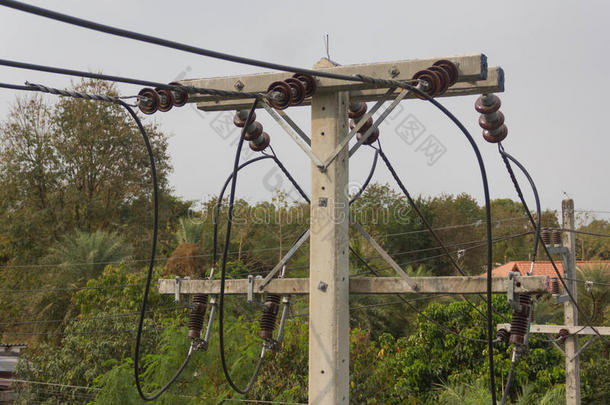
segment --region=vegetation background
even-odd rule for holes
[[[137,128],[120,106],[63,98],[52,104],[44,96],[17,99],[7,120],[0,125],[0,274],[1,342],[29,344],[19,363],[16,378],[59,386],[18,382],[19,404],[60,403],[129,404],[140,403],[133,380],[133,355],[136,325],[152,235],[151,184],[147,157]],[[422,314],[415,312],[394,296],[351,296],[351,402],[361,404],[479,404],[487,401],[487,345],[460,337],[485,339],[484,317],[466,302],[447,296],[404,295]],[[220,403],[246,399],[298,402],[307,401],[307,299],[293,297],[282,349],[269,355],[253,391],[245,397],[232,391],[224,379],[218,356],[216,329],[207,352],[197,352],[180,379],[158,402],[165,404],[186,403]],[[166,179],[171,170],[166,135],[151,123],[146,125],[153,145],[161,190],[159,248],[154,278],[181,276],[202,277],[212,266],[212,215],[218,199],[214,196],[197,208],[175,196]],[[387,184],[372,184],[351,208],[352,213],[408,273],[421,276],[454,275],[451,267],[404,197]],[[266,274],[308,225],[309,207],[305,203],[291,200],[279,189],[271,200],[253,203],[238,200],[228,270],[230,277]],[[484,208],[470,195],[418,196],[418,205],[468,274],[477,275],[485,272]],[[156,390],[169,379],[186,354],[188,309],[153,290],[145,323],[143,379],[146,392]],[[563,402],[564,358],[550,343],[533,334],[529,354],[520,361],[510,396],[513,404],[559,404]],[[230,370],[241,385],[247,381],[260,351],[258,307],[238,297],[227,297],[225,334]],[[533,237],[521,204],[508,199],[493,200],[494,263],[530,259]],[[610,343],[598,339],[581,356],[583,404],[610,403]],[[597,325],[610,324],[608,284],[587,288],[579,282],[581,304]],[[585,260],[610,260],[610,240],[577,234],[577,258]],[[393,273],[361,237],[351,234],[350,245],[384,276]],[[507,376],[512,348],[501,342],[494,346],[499,395]],[[562,309],[543,297],[536,302],[537,322],[562,323]],[[309,255],[306,243],[288,264],[290,277],[307,277]],[[610,284],[610,270],[600,265],[584,269],[578,278]],[[580,229],[610,234],[610,222],[585,215],[580,217]],[[80,91],[115,94],[112,85],[85,80],[75,87]],[[495,322],[503,322],[512,315],[504,296],[494,296]],[[370,276],[368,268],[353,256],[349,271],[354,276]],[[544,226],[558,226],[557,212],[545,211],[541,219]],[[473,297],[472,302],[484,313],[484,303]],[[226,222],[226,205],[219,218]]]

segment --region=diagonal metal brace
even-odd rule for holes
[[[356,124],[354,128],[349,132],[337,146],[333,151],[330,156],[324,164],[318,167],[324,172],[328,167],[335,159],[338,155],[349,142],[353,137],[366,122],[385,102],[391,99],[392,95],[396,88],[394,87],[389,89],[382,97],[382,98],[375,103],[371,110],[364,114],[361,118]]]
[[[260,285],[259,290],[263,290],[266,285],[271,281],[276,273],[284,267],[286,263],[294,254],[307,239],[309,239],[310,233],[310,229],[306,230],[290,249],[281,259],[273,269],[269,272]]]
[[[278,114],[273,107],[270,106],[266,100],[262,104],[265,109],[269,114],[285,131],[295,142],[310,158],[313,163],[318,167],[323,167],[323,164],[319,158],[311,151],[310,144],[311,143],[310,139],[288,116],[288,115],[282,112],[282,115]]]
[[[419,289],[417,285],[406,273],[391,257],[375,240],[372,236],[368,234],[364,228],[357,222],[350,217],[350,223],[373,247],[384,260],[401,276],[414,291],[416,291]]]

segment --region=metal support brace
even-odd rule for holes
[[[418,286],[406,273],[391,257],[374,239],[371,235],[368,234],[364,228],[350,217],[350,223],[373,247],[384,260],[401,276],[414,291],[418,291]]]
[[[362,116],[355,126],[347,135],[336,147],[333,151],[328,159],[322,166],[317,166],[323,171],[327,169],[331,163],[335,160],[338,155],[349,142],[356,134],[359,130],[373,115],[384,103],[390,99],[395,88],[390,88],[383,96],[380,100],[375,103],[371,110]]]
[[[594,335],[591,339],[586,342],[574,355],[574,356],[569,359],[570,362],[574,361],[574,359],[578,358],[578,357],[582,351],[583,351],[593,342],[599,337],[598,335]]]
[[[312,151],[310,147],[311,141],[307,135],[283,112],[281,116],[275,109],[270,106],[266,100],[262,104],[265,109],[269,114],[285,131],[295,142],[309,157],[314,164],[318,167],[323,167],[323,163],[321,161]]]
[[[263,290],[265,286],[269,283],[277,272],[284,267],[287,262],[296,252],[305,241],[309,239],[310,233],[310,229],[308,229],[297,241],[270,272],[267,275],[263,280],[259,290]]]

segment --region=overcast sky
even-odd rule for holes
[[[308,68],[326,54],[322,35],[330,35],[330,57],[342,65],[477,53],[487,54],[489,66],[502,66],[506,75],[506,90],[500,96],[509,131],[504,147],[527,167],[537,183],[544,208],[559,209],[564,192],[575,200],[576,208],[610,211],[608,180],[610,165],[607,113],[608,108],[610,52],[610,3],[606,1],[542,1],[350,2],[224,1],[215,2],[187,1],[94,1],[29,1],[37,5],[95,21],[227,53]],[[0,7],[0,34],[3,44],[1,58],[166,82],[179,78],[199,78],[259,72],[258,68],[215,60],[99,33]],[[382,126],[380,140],[411,193],[429,196],[467,192],[482,201],[482,186],[475,158],[463,135],[427,103],[409,99],[395,118]],[[169,142],[174,171],[170,181],[177,194],[187,199],[199,200],[217,194],[232,166],[236,133],[218,133],[214,124],[220,113],[202,113],[190,105],[150,117],[171,137]],[[493,198],[517,198],[495,147],[483,140],[473,105],[476,95],[440,100],[462,120],[474,136],[485,158]],[[307,190],[309,186],[309,161],[302,152],[262,111],[259,115],[277,153]],[[415,144],[409,146],[395,132],[396,125],[411,114],[425,126],[424,137],[435,136],[447,150],[433,165]],[[277,180],[271,164],[263,163],[240,176],[239,195],[252,201],[269,198]],[[72,79],[55,75],[0,67],[0,81],[20,84],[27,80],[57,87],[67,87]],[[365,147],[351,159],[350,181],[357,183],[365,179],[373,154]],[[18,92],[0,89],[0,119],[4,119]],[[286,110],[306,130],[310,127],[308,106]],[[387,171],[380,165],[374,180],[393,183]],[[137,94],[138,86],[119,85],[122,95]]]

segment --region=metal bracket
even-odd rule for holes
[[[181,278],[177,275],[175,278],[175,286],[174,293],[175,297],[174,300],[176,304],[180,303],[181,299],[181,281],[184,280],[190,280],[190,277],[187,277]]]
[[[510,271],[508,274],[508,279],[509,281],[507,287],[507,299],[514,311],[520,311],[519,294],[514,293],[515,281],[514,277],[520,276],[520,272],[514,272]]]
[[[570,301],[570,297],[566,294],[563,295],[555,297],[555,303],[558,304]]]

